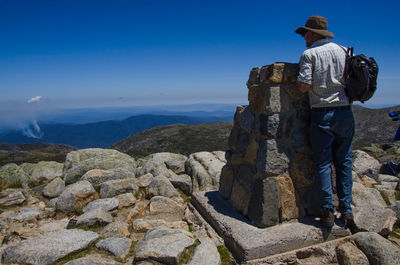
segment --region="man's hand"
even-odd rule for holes
[[[302,93],[306,93],[311,87],[311,85],[298,81],[297,80],[298,87],[300,92]]]

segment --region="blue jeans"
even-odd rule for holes
[[[339,211],[343,214],[352,212],[351,206],[352,198],[352,141],[354,134],[354,128],[355,126],[353,114],[351,109],[338,109],[332,108],[325,111],[311,110],[311,116],[310,137],[316,171],[316,182],[320,189],[320,204],[321,208],[326,208],[335,209],[332,193],[331,170],[331,162],[333,161],[336,172],[336,183],[337,193],[339,200]]]

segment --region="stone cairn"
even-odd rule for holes
[[[315,180],[311,148],[308,140],[309,110],[308,97],[298,91],[296,81],[298,73],[298,64],[275,63],[270,65],[252,69],[247,83],[249,106],[238,106],[234,119],[234,125],[229,138],[229,149],[226,153],[227,162],[221,172],[219,192],[222,198],[229,200],[230,204],[258,227],[266,227],[317,213],[318,209],[318,200],[314,185]]]

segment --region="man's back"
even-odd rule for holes
[[[344,72],[346,57],[345,50],[340,46],[334,43],[332,43],[327,39],[321,39],[314,43],[309,49],[305,50],[300,59],[300,66],[299,81],[313,85],[309,91],[310,105],[313,107],[340,106],[349,104],[344,88]]]

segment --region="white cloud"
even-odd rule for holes
[[[28,100],[27,103],[31,103],[40,101],[41,97],[42,96],[38,96],[34,97]]]

